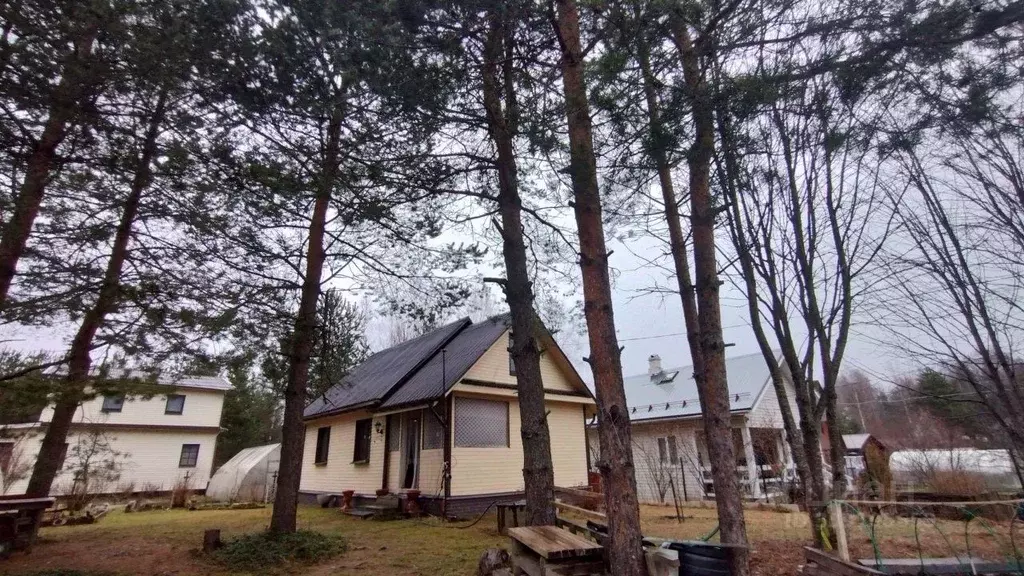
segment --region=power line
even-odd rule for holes
[[[911,396],[893,399],[874,399],[862,401],[850,402],[837,402],[836,406],[849,406],[875,404],[902,403],[907,401],[928,399],[933,400],[941,400],[950,399],[963,396],[977,396],[972,392],[964,392],[963,393],[936,395],[929,395]]]
[[[670,333],[657,335],[645,336],[626,338],[619,338],[618,342],[624,342],[646,340],[670,337],[683,336],[687,334],[684,330],[683,332]],[[735,324],[737,325],[723,326],[722,330],[744,327],[748,327],[748,324]]]

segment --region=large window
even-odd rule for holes
[[[424,412],[424,425],[422,446],[423,450],[442,449],[444,444],[444,427],[438,417],[428,408]]]
[[[104,396],[101,410],[104,412],[121,412],[126,398],[122,395],[116,395],[114,396]]]
[[[179,462],[179,467],[195,467],[197,464],[200,446],[199,444],[183,444],[182,447]]]
[[[509,447],[509,402],[462,397],[456,397],[455,410],[455,447]]]
[[[328,460],[329,447],[330,441],[330,435],[331,427],[318,427],[316,446],[315,451],[314,464],[326,464]]]
[[[370,451],[372,428],[372,419],[364,419],[356,421],[355,432],[355,442],[353,454],[353,463],[368,463],[370,458]]]
[[[179,415],[183,413],[183,409],[185,400],[185,395],[172,394],[167,396],[165,408],[165,414]]]

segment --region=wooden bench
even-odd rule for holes
[[[19,498],[0,500],[0,557],[4,557],[14,549],[21,549],[30,551],[36,537],[43,513],[48,508],[54,504],[54,498]]]
[[[584,576],[596,574],[604,574],[604,548],[600,545],[555,526],[514,527],[507,530],[513,544],[512,557],[513,571],[516,576],[526,575],[533,576]]]

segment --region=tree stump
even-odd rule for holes
[[[206,553],[210,553],[216,550],[222,546],[221,535],[220,529],[209,529],[204,531],[203,546],[203,551]]]

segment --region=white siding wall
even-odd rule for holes
[[[765,386],[763,395],[749,416],[749,425],[753,428],[765,428],[784,429],[784,424],[779,404],[779,400],[774,385],[770,382]],[[786,378],[787,399],[794,417],[798,419],[798,414],[795,399],[795,391],[791,382]]]
[[[634,448],[633,453],[639,501],[651,503],[672,502],[672,493],[667,483],[670,477],[674,483],[679,500],[684,500],[683,476],[685,469],[686,498],[693,500],[703,499],[700,482],[695,432],[701,422],[697,420],[634,425],[632,431]],[[658,438],[664,438],[675,436],[679,461],[675,463],[660,461]],[[597,446],[597,429],[591,429],[592,443]],[[658,487],[659,477],[665,489],[664,501]]]
[[[357,420],[371,417],[368,413],[361,411],[335,417],[315,420],[307,423],[302,465],[300,490],[308,492],[319,492],[340,493],[346,490],[353,490],[358,494],[372,496],[381,486],[383,479],[383,458],[385,447],[385,434],[377,432],[378,422],[382,432],[386,423],[386,416],[375,416],[371,429],[370,461],[365,464],[353,464],[355,440],[355,424]],[[326,464],[314,464],[318,428],[331,426],[328,460]]]
[[[149,399],[137,398],[127,398],[121,412],[102,412],[103,397],[98,397],[83,403],[76,413],[73,422],[123,424],[157,426],[219,426],[223,404],[224,392],[193,389],[177,388],[171,393],[185,396],[183,413],[179,415],[165,414],[166,395],[158,395]],[[52,407],[47,407],[41,414],[40,421],[49,422],[53,412]]]
[[[125,455],[115,460],[121,467],[121,476],[118,481],[106,486],[98,486],[90,491],[107,493],[127,491],[131,486],[135,491],[152,490],[170,490],[188,474],[189,486],[194,489],[205,489],[211,475],[216,437],[216,432],[189,432],[169,430],[114,430],[103,433],[113,449]],[[69,448],[63,471],[54,482],[51,494],[58,495],[68,493],[74,476],[68,470],[75,465],[72,447],[87,440],[88,432],[74,431],[68,437]],[[200,444],[197,466],[184,468],[179,467],[182,444]],[[43,437],[41,432],[36,432],[22,441],[26,457],[34,461],[38,454]],[[10,494],[24,493],[28,480],[24,479],[9,490]]]

